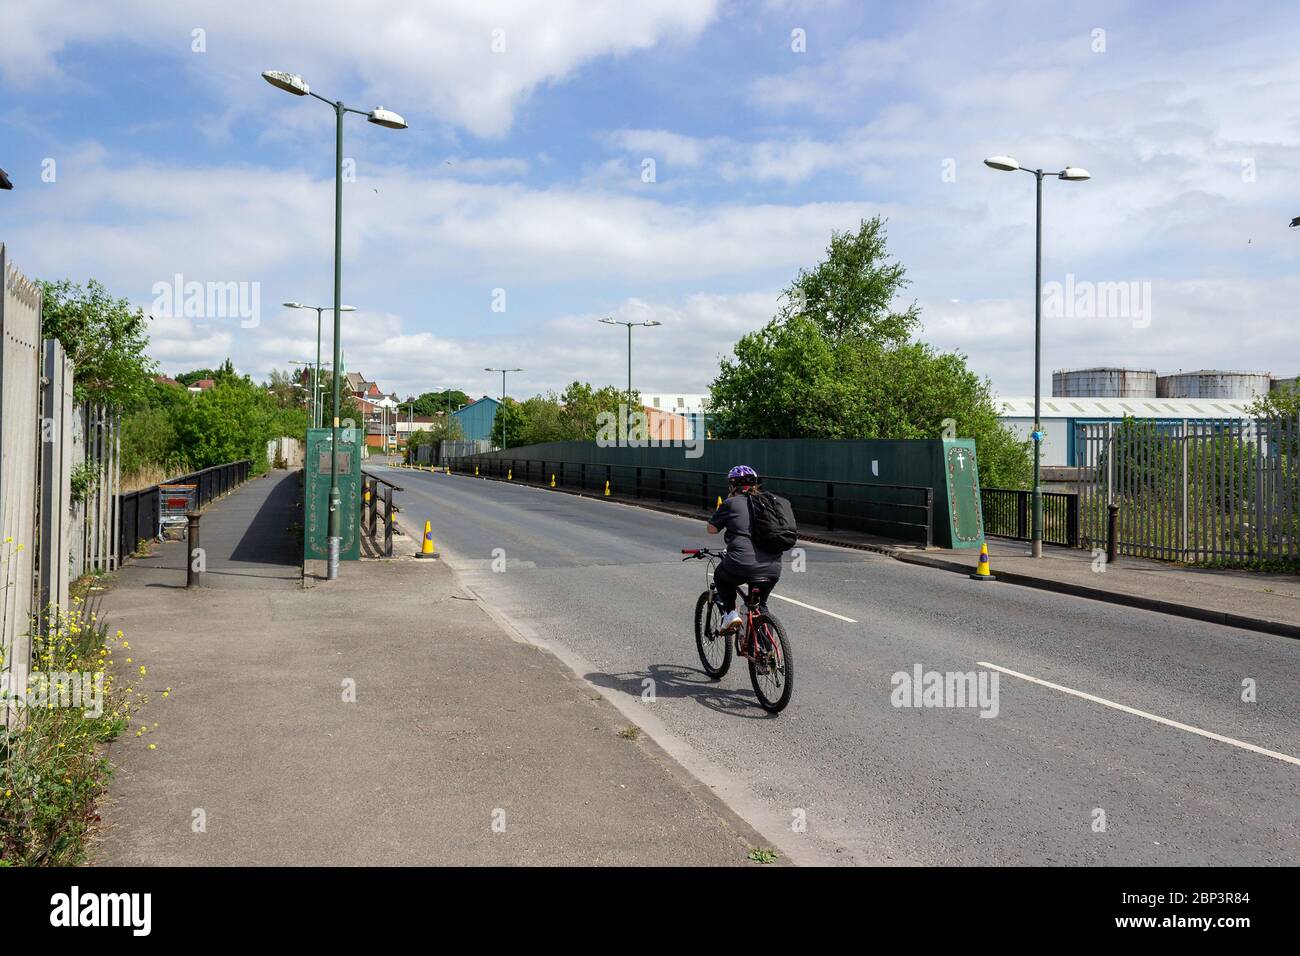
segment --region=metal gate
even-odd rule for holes
[[[1106,545],[1108,505],[1118,505],[1118,547],[1123,554],[1191,562],[1271,560],[1300,560],[1300,457],[1296,454],[1300,433],[1300,420],[1289,418],[1202,420],[1127,419],[1117,423],[1076,424],[1075,444],[1078,476],[1080,544],[1087,549]]]

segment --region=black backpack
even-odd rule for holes
[[[787,499],[768,492],[747,494],[750,517],[750,536],[756,547],[760,550],[772,553],[782,553],[794,547],[797,541],[797,527],[791,504]]]

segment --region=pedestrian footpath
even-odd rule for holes
[[[130,561],[94,602],[101,619],[124,632],[134,662],[148,667],[140,686],[151,698],[142,719],[158,726],[139,739],[129,731],[109,749],[118,771],[100,810],[104,821],[91,857],[99,865],[381,865],[570,864],[750,865],[750,850],[766,847],[760,836],[555,657],[506,633],[440,561],[414,560],[414,537],[400,537],[398,558],[344,562],[340,579],[305,588],[290,579],[285,537],[294,542],[296,476],[283,473],[244,485],[203,515],[202,544],[211,551],[207,587],[186,591],[182,566],[162,544],[163,560]]]

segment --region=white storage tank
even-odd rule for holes
[[[1157,374],[1155,370],[1114,367],[1095,367],[1079,369],[1054,371],[1052,378],[1052,396],[1057,397],[1153,398],[1157,396]]]
[[[1157,384],[1157,397],[1176,398],[1231,399],[1248,399],[1267,394],[1271,389],[1272,375],[1267,372],[1252,372],[1209,370],[1187,371],[1159,377]]]

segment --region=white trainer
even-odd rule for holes
[[[737,611],[733,610],[726,614],[719,628],[719,633],[730,633],[736,631],[741,626],[742,620]]]

